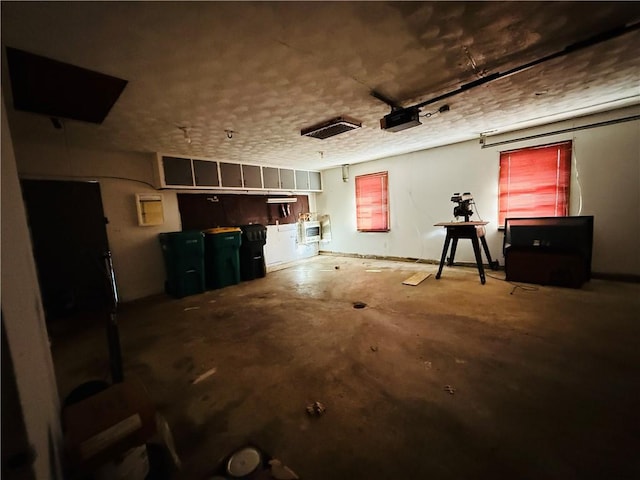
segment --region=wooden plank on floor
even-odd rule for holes
[[[418,272],[413,275],[402,282],[404,285],[408,285],[415,286],[421,283],[422,281],[431,276],[431,273],[419,272]]]

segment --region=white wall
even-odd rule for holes
[[[318,213],[331,215],[332,241],[322,245],[322,250],[354,254],[417,258],[439,261],[445,236],[444,227],[433,227],[435,223],[452,220],[453,203],[449,201],[452,193],[470,191],[483,220],[491,222],[487,227],[487,240],[492,256],[503,264],[502,245],[503,235],[498,230],[498,171],[500,151],[568,140],[573,140],[573,158],[570,215],[591,215],[595,216],[593,272],[640,275],[640,120],[559,134],[482,149],[476,140],[349,166],[350,176],[348,183],[342,181],[341,167],[323,171],[324,191],[316,197]],[[354,176],[380,171],[389,171],[391,231],[385,233],[360,233],[356,231]],[[640,106],[488,138],[487,144],[640,114]],[[470,242],[460,242],[455,260],[463,262],[475,262]]]
[[[1,239],[2,320],[6,329],[7,340],[14,369],[20,401],[29,443],[34,448],[36,456],[32,467],[35,479],[62,478],[59,460],[62,448],[62,436],[59,419],[59,402],[40,294],[25,213],[18,178],[13,147],[6,117],[4,98],[2,106],[1,197],[2,230]],[[6,443],[12,439],[3,438]]]

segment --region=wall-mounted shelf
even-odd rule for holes
[[[242,190],[270,191],[277,190],[308,192],[322,192],[322,186],[321,171],[301,170],[228,162],[221,162],[210,160],[157,154],[155,169],[156,183],[158,188],[206,190],[231,190],[235,189]]]

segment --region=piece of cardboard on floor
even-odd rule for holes
[[[422,272],[418,272],[413,275],[402,282],[404,285],[408,285],[415,286],[419,284],[427,278],[431,276],[433,274],[429,273]]]

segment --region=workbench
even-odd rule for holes
[[[446,228],[446,236],[441,258],[438,271],[435,278],[439,280],[446,258],[451,243],[451,252],[447,264],[449,266],[453,266],[458,242],[459,239],[471,239],[481,283],[485,285],[486,279],[480,249],[481,244],[488,261],[489,266],[495,270],[498,268],[498,262],[493,262],[485,238],[484,226],[490,222],[482,221],[466,221],[464,222],[443,222],[435,224],[434,226],[441,226]]]

